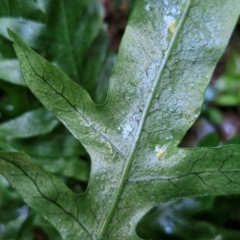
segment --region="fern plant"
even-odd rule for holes
[[[0,171],[17,190],[26,203],[54,225],[64,239],[73,240],[82,239],[139,240],[135,230],[138,222],[146,212],[159,203],[190,196],[216,195],[240,192],[240,181],[239,146],[233,145],[215,148],[206,148],[188,149],[178,148],[179,143],[186,132],[196,119],[200,111],[204,92],[217,62],[225,48],[240,12],[240,4],[238,0],[168,0],[144,0],[136,3],[120,47],[117,62],[111,75],[107,98],[104,104],[98,105],[94,103],[86,90],[72,80],[58,68],[32,50],[12,30],[8,31],[13,43],[26,81],[30,89],[37,97],[71,132],[84,146],[90,155],[92,161],[90,179],[87,190],[82,194],[78,195],[74,193],[58,178],[34,165],[30,158],[23,153],[11,152],[0,152]]]

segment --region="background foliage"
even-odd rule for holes
[[[82,20],[79,25],[74,26],[75,30],[71,36],[76,38],[76,46],[73,54],[71,49],[67,48],[67,39],[57,39],[58,33],[53,34],[51,39],[47,39],[48,32],[55,28],[54,24],[59,24],[56,29],[61,29],[62,17],[54,9],[61,6],[56,7],[57,1],[52,6],[27,4],[28,8],[24,8],[18,0],[14,6],[9,6],[6,1],[1,1],[0,18],[0,26],[7,26],[16,31],[27,43],[50,61],[61,68],[77,82],[83,85],[97,102],[102,103],[105,97],[109,77],[128,15],[135,1],[103,1],[105,10],[98,0],[82,1],[78,9]],[[0,109],[1,113],[0,124],[0,149],[7,151],[21,151],[27,153],[39,166],[57,175],[72,189],[78,193],[82,192],[86,189],[90,166],[90,160],[85,150],[80,144],[51,113],[44,109],[40,103],[28,89],[20,72],[19,65],[5,30],[0,27]],[[138,225],[137,231],[140,236],[149,239],[240,239],[240,209],[239,204],[240,196],[225,196],[221,197],[189,198],[161,204],[150,211]],[[227,50],[213,76],[213,80],[206,93],[202,114],[195,124],[182,141],[182,146],[216,146],[220,144],[240,143],[239,107],[240,99],[240,28],[238,24],[234,33]],[[0,176],[0,239],[60,239],[59,235],[53,227],[25,204],[4,178]],[[44,7],[51,13],[51,21],[46,21],[47,16],[41,16],[40,11]],[[38,29],[34,35],[26,31],[28,24]],[[76,67],[71,64],[71,58],[76,58],[76,54],[81,60]],[[75,25],[75,18],[71,21]],[[43,23],[36,25],[36,21]],[[24,129],[28,128],[27,135]],[[31,18],[32,22],[25,20]],[[78,79],[84,79],[81,83]],[[86,70],[81,72],[82,67]],[[82,37],[87,35],[87,39]],[[62,52],[64,48],[67,52]],[[65,65],[67,61],[69,65]]]

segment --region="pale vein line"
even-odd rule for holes
[[[171,41],[167,50],[161,66],[158,73],[155,81],[153,85],[153,91],[151,95],[149,97],[147,101],[146,106],[143,111],[143,113],[137,130],[136,135],[134,140],[128,157],[124,166],[124,167],[119,184],[117,188],[117,190],[113,198],[113,200],[105,219],[106,219],[103,223],[100,229],[100,232],[99,239],[102,239],[104,233],[111,219],[116,207],[123,189],[126,182],[127,176],[131,167],[137,147],[139,139],[140,139],[142,131],[144,125],[153,99],[156,94],[164,69],[173,49],[174,44],[177,38],[179,33],[182,28],[187,14],[190,8],[191,2],[191,0],[188,0],[186,7],[177,27],[176,32]]]
[[[94,128],[90,122],[84,114],[78,111],[78,109],[62,94],[54,89],[43,77],[38,74],[32,66],[30,61],[27,55],[23,52],[31,68],[35,74],[37,76],[43,80],[49,87],[63,98],[73,109],[76,113],[80,115],[83,120],[84,120],[86,125],[90,127],[96,134],[103,138],[105,142],[108,142],[115,151],[121,156],[125,159],[126,159],[126,157],[111,141],[104,135],[101,132]],[[40,58],[38,57],[40,56],[36,55],[37,58]],[[42,59],[45,61],[45,59],[41,58]],[[35,54],[34,51],[33,54]],[[64,85],[63,86],[64,88]]]
[[[51,88],[58,94],[66,100],[69,104],[75,111],[76,112],[80,115],[87,124],[88,126],[89,124],[92,129],[93,131],[103,138],[104,138],[104,140],[110,143],[110,144],[118,154],[120,154],[125,160],[126,158],[127,157],[123,155],[120,150],[119,151],[115,145],[109,141],[108,140],[108,139],[92,126],[89,123],[89,120],[87,119],[85,115],[78,111],[78,109],[66,98],[59,92],[54,89],[42,76],[38,75],[32,66],[30,61],[24,51],[22,51],[24,56],[25,56],[27,61],[28,61],[29,65],[32,69],[36,76],[38,76],[40,78]],[[48,63],[46,60],[39,56],[33,51],[30,48],[30,52],[38,58],[42,59]],[[83,227],[84,230],[89,234],[88,230]],[[22,50],[20,46],[18,45],[20,48]],[[78,220],[77,222],[79,223]]]
[[[193,175],[211,174],[219,174],[236,173],[240,173],[240,170],[236,170],[230,171],[232,170],[227,171],[227,170],[222,171],[214,170],[208,170],[210,171],[198,172],[193,172],[177,176],[169,177],[153,177],[129,179],[127,182],[132,183],[148,182],[159,181],[167,181],[172,180],[179,179]]]

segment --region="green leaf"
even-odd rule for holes
[[[17,63],[14,52],[9,47],[10,43],[7,31],[7,28],[14,30],[27,44],[36,50],[48,60],[60,68],[70,77],[75,81],[84,85],[88,90],[93,91],[92,89],[96,87],[96,78],[101,68],[105,61],[107,52],[107,35],[106,30],[103,26],[104,10],[99,0],[75,0],[70,2],[63,0],[54,0],[46,1],[42,0],[33,2],[29,0],[23,2],[16,0],[9,1],[7,0],[2,0],[0,14],[0,44],[1,52],[0,71],[6,65],[9,67],[1,71],[0,76],[3,80],[22,85],[24,84],[19,67],[16,67]],[[93,68],[89,77],[87,73],[81,69]],[[97,45],[96,40],[100,41],[103,44]],[[14,67],[14,72],[10,70]]]
[[[27,111],[31,110],[40,106],[40,102],[35,98],[33,94],[31,94],[30,90],[26,87],[13,84],[3,81],[1,81],[0,87],[1,97],[0,106],[1,116],[0,121],[1,123],[7,121],[20,115]]]
[[[0,138],[10,139],[15,138],[25,138],[43,134],[45,134],[53,130],[59,123],[59,121],[55,118],[53,114],[47,110],[43,108],[39,108],[25,113],[22,115],[16,118],[0,124]]]
[[[110,53],[107,58],[97,79],[97,86],[95,89],[95,93],[93,96],[93,101],[97,103],[104,103],[107,97],[107,91],[109,82],[108,81],[108,76],[110,76],[112,69],[116,60],[116,58],[115,54],[111,53]]]
[[[23,138],[24,131],[20,136],[22,137],[17,139],[13,138],[8,138],[12,136],[10,135],[3,139],[0,143],[0,149],[6,151],[18,151],[23,152],[27,154],[31,157],[35,164],[45,170],[58,175],[65,178],[67,177],[78,180],[83,181],[87,181],[89,177],[90,168],[90,164],[86,156],[86,152],[82,145],[61,125],[55,129],[49,134],[39,135],[43,133],[39,131],[36,137],[30,137],[30,133],[32,134],[34,132],[32,131],[24,134],[29,136]],[[42,122],[38,129],[46,131],[50,126],[51,122],[45,124],[45,128]],[[22,126],[16,121],[14,126]],[[41,111],[44,112],[49,115],[49,112],[46,111]],[[31,115],[36,117],[37,117],[37,113],[36,115]]]
[[[214,147],[218,146],[218,144],[220,141],[220,137],[218,133],[216,132],[212,132],[203,137],[203,140],[202,138],[198,145],[198,147]]]
[[[20,85],[26,86],[26,84],[21,73],[20,68],[19,62],[15,59],[11,60],[1,60],[0,58],[0,78],[3,80]]]
[[[20,240],[30,239],[34,239],[33,233],[34,235],[38,235],[37,230],[40,228],[44,234],[45,236],[46,234],[48,238],[52,240],[61,240],[61,238],[59,234],[53,226],[51,225],[44,219],[38,215],[33,211],[31,211],[28,216],[27,218],[22,225],[22,226],[18,234],[17,239]]]
[[[214,103],[219,106],[238,106],[240,103],[240,96],[236,95],[229,93],[231,94],[224,94],[219,96],[215,99]]]
[[[205,90],[216,64],[228,41],[240,11],[240,4],[238,0],[230,1],[195,0],[167,1],[150,0],[146,1],[138,1],[132,14],[121,45],[117,61],[110,79],[107,102],[101,106],[94,104],[89,95],[83,88],[72,81],[60,70],[33,51],[13,32],[9,31],[26,80],[30,88],[48,109],[54,113],[84,146],[92,159],[90,180],[88,188],[84,194],[78,195],[74,194],[55,176],[42,170],[34,165],[28,156],[20,153],[0,153],[1,172],[18,191],[26,202],[55,226],[59,231],[64,239],[72,240],[85,239],[135,240],[140,238],[136,235],[135,227],[143,215],[156,204],[178,198],[192,196],[238,193],[240,181],[239,146],[228,146],[216,148],[181,149],[178,145],[185,133],[195,120],[199,114]]]
[[[87,91],[91,94],[91,96],[95,102],[100,103],[104,103],[106,96],[107,91],[108,83],[105,78],[98,85],[99,79],[98,75],[100,75],[101,77],[103,71],[106,78],[109,78],[114,63],[108,61],[109,58],[107,54],[107,43],[106,28],[104,27],[100,32],[99,34],[93,43],[91,48],[89,52],[86,54],[88,54],[88,58],[84,60],[83,66],[79,68],[79,69],[83,68],[84,70],[81,74],[81,85],[85,87]],[[107,69],[107,71],[104,69],[108,68],[110,68],[110,71]],[[95,92],[99,93],[101,94],[95,94],[97,93]],[[100,92],[99,90],[98,88],[100,88]],[[93,65],[94,62],[94,67]]]
[[[5,178],[2,177],[4,176],[0,176],[0,189],[1,193],[0,200],[0,212],[1,210],[0,221],[1,223],[8,222],[19,217],[19,214],[18,209],[22,207],[23,203],[24,204],[19,195],[10,185]],[[1,229],[0,231],[1,233]]]
[[[218,109],[213,107],[210,107],[206,108],[205,112],[208,117],[211,121],[213,123],[216,125],[220,125],[222,123],[223,119],[223,117],[221,111]]]

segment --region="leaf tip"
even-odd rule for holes
[[[14,41],[16,35],[11,29],[7,28],[7,31],[10,38]]]
[[[16,46],[16,43],[19,47],[23,48],[26,48],[26,45],[23,41],[15,32],[8,28],[7,27],[7,31],[10,38],[13,42],[14,44],[12,45]]]

